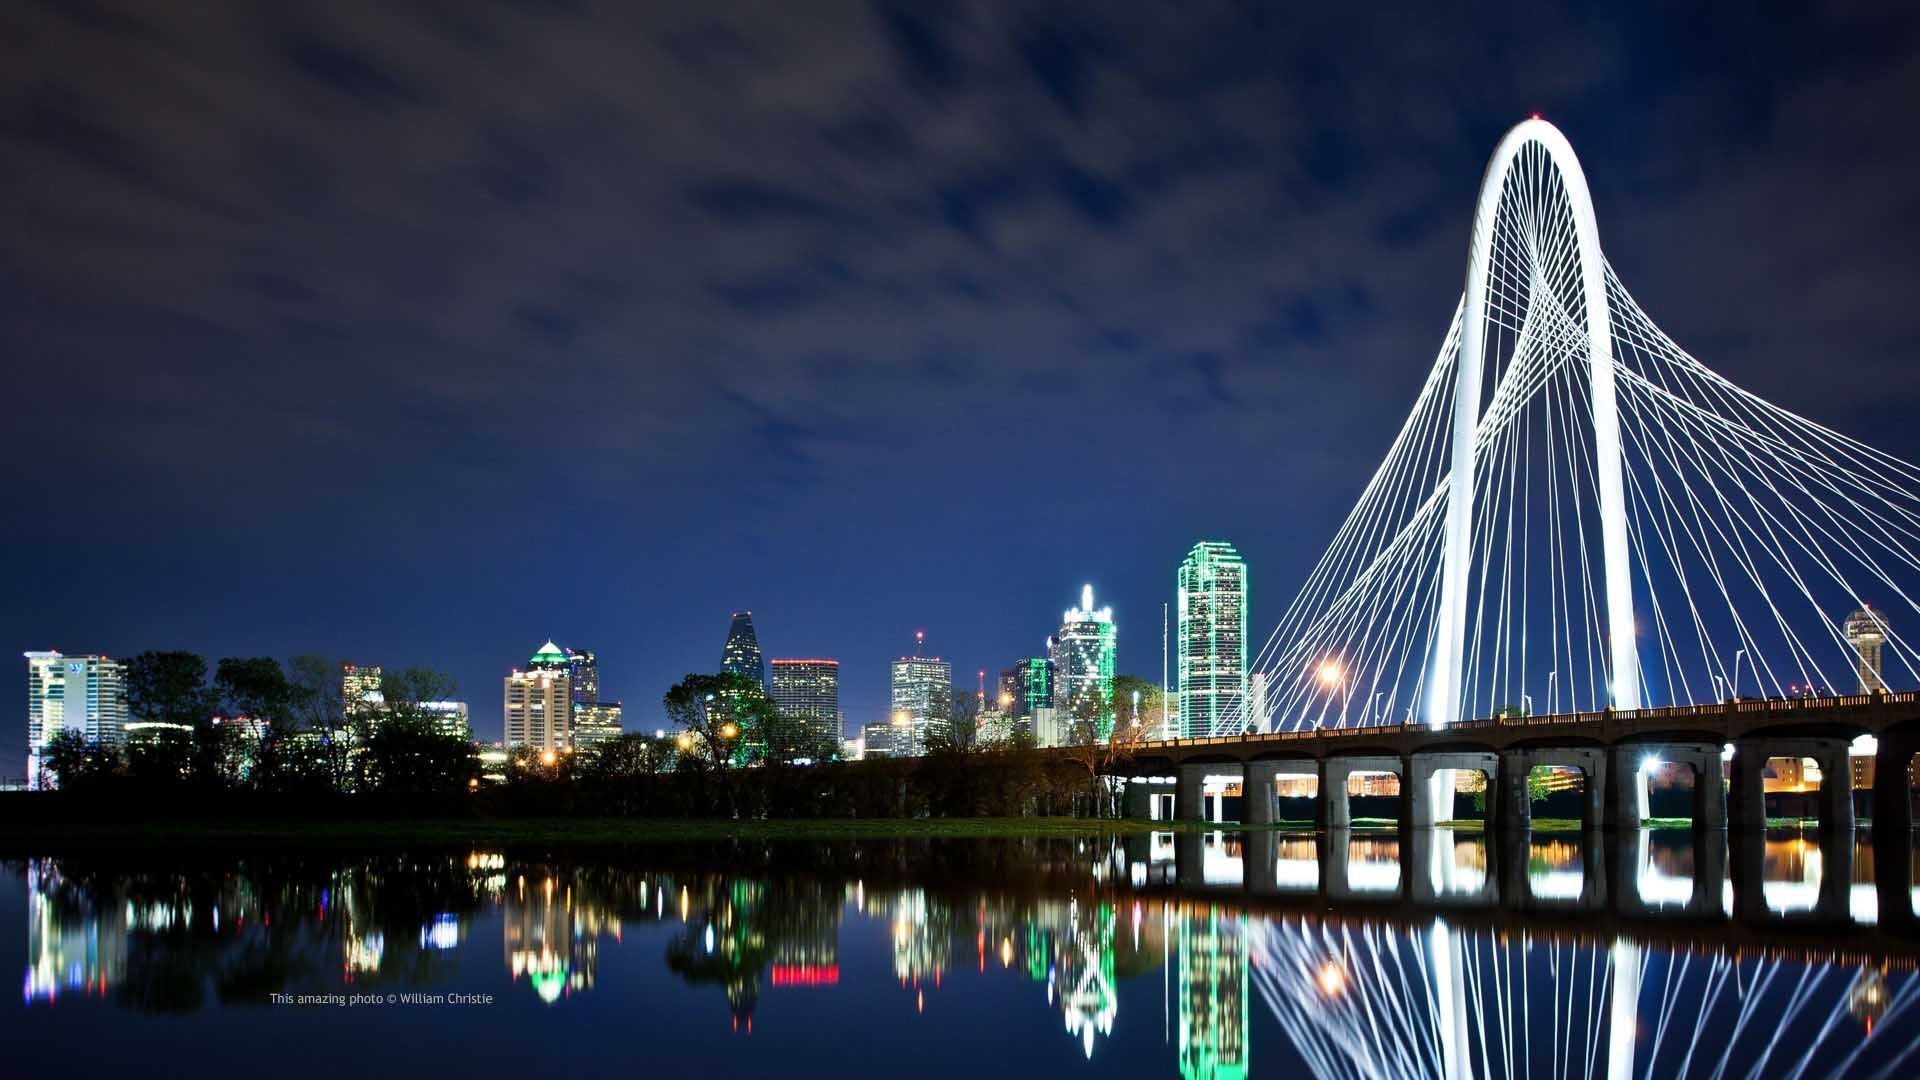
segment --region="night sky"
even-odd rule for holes
[[[1349,1],[1309,15],[1274,4],[446,3],[413,5],[25,2],[0,7],[0,349],[6,384],[0,642],[10,649],[325,656],[451,672],[483,738],[500,735],[500,676],[548,639],[599,651],[606,696],[627,701],[629,728],[658,727],[660,694],[683,673],[716,669],[731,610],[752,608],[768,656],[838,656],[849,728],[884,711],[887,667],[920,627],[963,684],[1036,651],[1086,581],[1117,611],[1120,670],[1159,678],[1160,614],[1181,555],[1199,537],[1233,540],[1251,562],[1254,624],[1263,638],[1379,459],[1432,362],[1458,294],[1480,171],[1503,130],[1536,110],[1563,128],[1585,161],[1609,258],[1644,308],[1683,346],[1746,387],[1908,460],[1919,459],[1920,20],[1911,5],[1838,4],[1814,14],[1619,16],[1610,4],[1558,15],[1540,2],[1463,17]],[[0,776],[22,771],[24,711],[0,725]]]

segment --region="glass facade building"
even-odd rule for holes
[[[1116,630],[1111,608],[1093,609],[1093,586],[1083,586],[1080,606],[1066,610],[1059,633],[1052,641],[1055,688],[1054,703],[1067,740],[1084,741],[1088,736],[1086,725],[1094,725],[1090,736],[1102,742],[1111,737],[1114,720],[1112,696],[1116,656]]]
[[[1247,565],[1231,543],[1203,541],[1195,544],[1178,568],[1176,584],[1176,678],[1175,727],[1178,737],[1211,737],[1245,731],[1251,715],[1248,705],[1248,618]]]
[[[31,790],[50,786],[50,778],[44,775],[43,751],[49,741],[62,730],[76,731],[91,743],[117,747],[123,745],[128,718],[125,670],[121,663],[100,655],[68,656],[55,651],[25,652],[28,684],[27,739],[27,780]]]
[[[578,750],[592,750],[602,743],[618,737],[623,733],[623,705],[618,702],[601,702],[581,703],[576,700],[573,705],[571,743]]]
[[[771,749],[788,759],[827,760],[838,753],[841,736],[841,718],[839,700],[839,661],[835,659],[775,659],[771,661],[772,699],[780,718]]]
[[[943,740],[951,736],[952,671],[949,663],[938,658],[902,657],[892,662],[891,685],[892,727],[905,729],[895,735],[895,753],[904,756],[917,756],[926,753],[930,739]]]

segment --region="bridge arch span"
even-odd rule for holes
[[[1427,726],[1439,729],[1461,718],[1469,582],[1472,570],[1477,435],[1482,419],[1490,282],[1495,272],[1496,234],[1505,216],[1518,212],[1515,200],[1545,195],[1550,215],[1522,221],[1519,228],[1539,230],[1556,214],[1564,214],[1571,229],[1581,317],[1586,331],[1607,627],[1611,706],[1617,709],[1639,708],[1640,697],[1621,445],[1616,395],[1611,315],[1593,205],[1584,172],[1568,140],[1557,127],[1536,117],[1513,127],[1495,150],[1483,178],[1471,236],[1456,367],[1448,493],[1442,553],[1440,605],[1436,615],[1433,688],[1425,703]],[[1544,169],[1559,180],[1558,191],[1537,182]],[[1533,250],[1554,246],[1529,236]]]

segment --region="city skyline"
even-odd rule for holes
[[[1589,156],[1609,257],[1662,327],[1752,391],[1907,460],[1919,459],[1913,262],[1903,238],[1920,164],[1870,103],[1909,100],[1920,80],[1913,13],[1807,9],[1752,23],[1702,23],[1685,11],[1529,13],[1523,40],[1423,10],[1376,22],[1336,8],[1275,20],[1224,7],[1151,24],[1099,9],[1044,18],[1018,5],[957,20],[858,5],[820,12],[809,30],[717,12],[704,30],[668,8],[630,16],[474,14],[515,78],[477,80],[467,39],[403,12],[358,24],[293,12],[282,36],[243,18],[158,30],[31,9],[20,85],[45,92],[36,124],[1,133],[11,157],[34,165],[7,201],[0,348],[25,386],[61,371],[91,372],[100,393],[43,393],[0,434],[10,490],[62,492],[60,507],[1,537],[0,641],[117,656],[178,647],[217,657],[312,654],[445,668],[474,703],[546,634],[594,646],[606,689],[646,725],[661,687],[712,666],[716,615],[753,606],[774,654],[842,657],[849,719],[885,709],[884,659],[922,626],[968,671],[1034,654],[1063,589],[1090,580],[1135,634],[1121,668],[1145,676],[1168,567],[1198,536],[1233,536],[1277,613],[1380,458],[1456,298],[1473,194],[1498,133],[1539,110]],[[579,85],[568,53],[614,43],[662,83],[643,95],[616,77]],[[552,511],[504,526],[497,492],[537,489]],[[543,590],[504,599],[487,586],[542,566]],[[1812,356],[1836,356],[1857,379],[1809,378]],[[3,724],[0,760],[21,760],[25,725]],[[1124,521],[1118,542],[1088,543],[1085,523]],[[57,589],[23,568],[68,567]],[[636,252],[677,252],[671,275]],[[1817,197],[1826,215],[1777,213]],[[1250,480],[1223,499],[1218,475]],[[702,102],[692,124],[669,101]]]

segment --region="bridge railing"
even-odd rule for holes
[[[1816,712],[1870,707],[1877,703],[1899,705],[1920,704],[1920,690],[1832,696],[1821,698],[1763,698],[1733,699],[1725,702],[1624,710],[1608,710],[1520,716],[1495,716],[1462,721],[1437,730],[1446,732],[1509,728],[1560,727],[1611,723],[1637,727],[1646,723],[1698,718],[1725,719],[1733,715],[1791,712]],[[1375,738],[1433,731],[1424,724],[1396,723],[1233,735],[1151,741],[1151,747],[1182,748],[1243,744],[1249,741],[1276,742],[1354,738]]]

